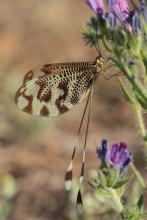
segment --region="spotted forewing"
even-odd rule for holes
[[[64,113],[73,108],[77,103],[82,103],[83,99],[87,97],[91,84],[93,80],[93,74],[95,70],[93,62],[77,62],[73,63],[63,63],[51,64],[43,65],[34,69],[30,71],[24,76],[23,83],[16,93],[15,100],[18,107],[20,109],[23,111],[33,115],[44,116],[56,116],[60,114]]]

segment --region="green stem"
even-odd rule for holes
[[[144,184],[144,180],[137,169],[136,168],[132,162],[130,166],[132,170],[132,171],[139,183],[144,190],[146,187],[145,182]]]
[[[143,74],[146,85],[147,83],[147,77],[146,68],[142,59],[140,59],[140,64]]]
[[[143,114],[141,107],[138,103],[134,103],[134,108],[136,116],[136,119],[141,135],[144,142],[144,147],[143,151],[145,155],[145,159],[147,163],[147,132],[144,121]]]
[[[118,195],[117,194],[115,189],[109,188],[105,188],[106,191],[109,192],[110,196],[110,202],[111,200],[110,204],[116,212],[121,213],[123,210],[123,206]]]
[[[110,44],[110,42],[108,42],[108,40],[107,40],[106,36],[103,36],[102,40],[103,40],[103,43],[105,47],[109,52],[113,52],[114,51],[114,49],[112,44]],[[110,46],[111,45],[111,46]]]

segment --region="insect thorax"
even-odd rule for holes
[[[97,57],[96,57],[95,61],[94,65],[95,63],[96,73],[99,75],[103,68],[105,60],[100,56],[99,56]]]

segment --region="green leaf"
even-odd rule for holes
[[[140,59],[141,57],[140,50],[142,46],[142,38],[141,33],[138,32],[138,36],[136,37],[134,37],[134,34],[130,32],[128,34],[128,48],[131,54],[134,58]]]
[[[132,205],[132,206],[127,207],[129,208],[125,208],[121,214],[122,219],[125,220],[143,220],[147,219],[145,217],[147,216],[147,212],[143,211],[144,210],[139,210],[137,206]]]
[[[10,199],[14,197],[18,191],[19,190],[18,185],[15,179],[16,178],[12,178],[14,177],[10,175],[6,175],[6,177],[5,175],[2,181],[2,184],[3,196],[8,199]]]
[[[94,46],[96,43],[95,33],[93,32],[92,28],[88,27],[82,32],[83,39],[84,37],[85,42],[91,46]]]
[[[129,64],[129,68],[131,72],[133,77],[137,77],[138,70],[137,65],[136,63],[132,62]]]
[[[145,100],[140,96],[138,95],[140,94],[136,94],[136,97],[138,101],[144,110],[147,110],[147,100]]]
[[[127,42],[126,38],[126,34],[123,29],[118,28],[116,32],[115,33],[116,47],[123,47],[124,49],[125,51],[126,49]]]
[[[0,204],[0,219],[4,220],[8,215],[10,213],[11,209],[11,205],[9,201],[5,200],[3,201],[1,201]]]
[[[141,53],[144,65],[146,69],[147,72],[147,51],[146,53],[147,49],[146,44],[144,44],[142,48]]]
[[[83,37],[87,44],[89,44],[91,46],[97,45],[97,43],[98,39],[102,39],[103,36],[105,32],[106,24],[105,20],[100,20],[100,18],[96,17],[91,17],[90,21],[87,24],[85,28],[82,33]]]
[[[128,183],[132,177],[129,177],[124,180],[120,181],[119,181],[112,187],[115,189],[117,189],[122,187]]]
[[[114,51],[114,47],[112,42],[108,41],[105,35],[103,37],[103,43],[105,47],[107,50],[107,51],[112,52]]]
[[[144,201],[144,197],[142,193],[140,197],[138,200],[137,205],[138,209],[142,209],[143,207]]]
[[[99,179],[100,183],[103,187],[107,186],[107,179],[104,173],[103,173],[100,169],[98,173],[99,175]]]
[[[121,88],[123,97],[125,101],[130,102],[132,105],[135,101],[135,100],[132,94],[132,96],[131,96],[125,87],[122,81],[119,79],[118,82],[119,80],[119,84]]]
[[[124,61],[121,59],[117,59],[111,58],[111,59],[115,66],[119,68],[121,72],[125,74],[126,77],[130,80],[132,80],[132,74],[128,67],[126,65],[125,61]]]
[[[107,185],[108,187],[112,187],[113,189],[113,185],[118,181],[119,177],[120,169],[116,169],[110,168],[108,172],[109,172],[108,180],[107,181]]]

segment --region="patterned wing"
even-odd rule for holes
[[[92,82],[93,76],[93,72],[92,63],[88,62],[82,62],[80,63],[51,64],[41,66],[33,70],[28,72],[25,76],[23,81],[23,85],[20,87],[16,93],[15,100],[18,108],[30,114],[41,116],[56,116],[62,113],[66,112],[72,108],[78,103],[82,102],[89,92],[89,89]]]

